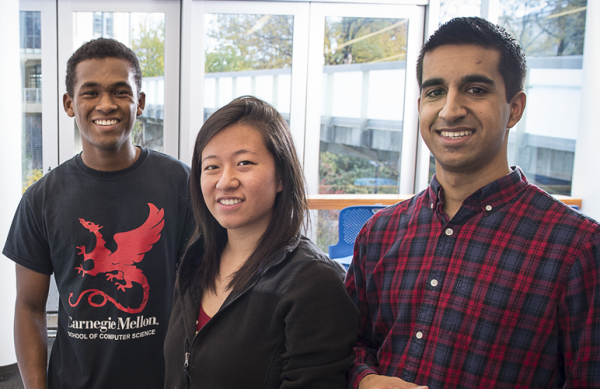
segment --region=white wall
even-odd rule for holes
[[[600,150],[600,125],[598,119],[598,101],[597,92],[600,88],[600,26],[593,21],[600,22],[600,1],[588,1],[587,6],[583,67],[583,83],[581,93],[581,100],[579,122],[579,129],[576,147],[572,191],[572,197],[582,197],[582,209],[585,214],[600,221],[600,171],[598,161],[598,154]]]
[[[20,74],[19,35],[19,0],[1,0],[0,5],[0,53],[4,53],[0,62],[0,84],[2,88],[0,95],[0,116],[3,120],[2,139],[0,143],[0,180],[2,187],[0,191],[0,245],[0,252],[4,245],[9,228],[21,195],[21,164],[14,161],[21,161],[21,122],[22,118]],[[13,262],[0,254],[0,285],[2,285],[2,297],[0,301],[0,366],[10,365],[16,362],[13,339],[13,323],[14,303],[16,295],[15,266]]]

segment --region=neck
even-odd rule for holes
[[[221,266],[238,269],[242,266],[254,251],[264,231],[254,232],[231,230],[227,230],[228,239],[221,258]]]
[[[118,149],[105,150],[91,147],[85,144],[83,146],[83,151],[81,155],[83,163],[87,166],[95,170],[102,171],[118,171],[127,168],[135,163],[139,156],[141,149],[132,145],[129,141],[124,146]]]
[[[512,172],[507,162],[499,166],[493,167],[493,169],[483,169],[473,172],[455,172],[446,170],[436,163],[436,177],[441,186],[444,188],[444,202],[443,209],[450,219],[457,213],[465,199],[473,193],[484,186]]]

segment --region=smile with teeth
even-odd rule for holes
[[[459,131],[455,132],[447,131],[441,131],[441,135],[444,137],[452,139],[460,138],[461,137],[470,135],[474,132],[469,130],[467,131]]]
[[[219,202],[224,205],[233,205],[237,204],[242,201],[238,199],[223,199],[219,200]]]
[[[94,123],[101,126],[109,126],[114,125],[118,123],[118,120],[114,120],[114,119],[112,120],[94,120]]]

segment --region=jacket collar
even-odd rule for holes
[[[192,340],[196,334],[195,329],[195,323],[198,316],[201,299],[201,292],[200,285],[192,279],[186,289],[181,282],[181,272],[193,276],[202,258],[204,250],[202,237],[200,236],[191,243],[186,250],[179,269],[178,280],[175,287],[179,288],[179,296],[183,299],[185,307],[193,306],[198,308],[193,310],[185,309],[184,316],[185,323],[182,323],[188,339]],[[301,236],[299,233],[285,245],[276,251],[264,264],[246,286],[232,291],[228,296],[217,313],[217,314],[228,307],[233,302],[253,288],[268,271],[281,263],[287,258],[289,253],[293,252],[297,248],[301,241]]]

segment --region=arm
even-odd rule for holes
[[[399,378],[379,375],[379,365],[377,355],[380,345],[375,343],[372,338],[373,334],[373,325],[368,300],[365,281],[365,270],[367,239],[367,233],[364,226],[355,242],[353,263],[349,267],[345,282],[348,293],[360,312],[360,323],[358,339],[354,346],[355,358],[352,362],[348,371],[348,387],[362,389],[389,389],[428,388],[409,383]]]
[[[559,298],[558,309],[559,335],[558,346],[563,358],[566,380],[565,388],[600,388],[600,345],[598,341],[600,337],[600,234],[596,234],[584,247],[571,268],[567,277],[565,290]]]
[[[367,241],[365,227],[363,229],[356,238],[354,249],[354,258],[347,272],[345,283],[347,291],[351,299],[360,311],[360,323],[358,335],[358,339],[354,346],[355,356],[347,373],[349,388],[359,388],[359,384],[366,376],[379,374],[378,365],[377,352],[379,345],[374,344],[371,338],[373,329],[372,328],[371,314],[368,304],[364,273],[365,275],[364,267]]]
[[[15,309],[15,344],[18,364],[23,380],[25,388],[30,389],[46,388],[47,350],[46,304],[49,288],[50,276],[33,271],[17,264],[16,268],[17,286],[17,295]]]
[[[304,266],[293,281],[288,292],[281,300],[279,310],[284,315],[285,331],[285,350],[281,357],[284,361],[281,377],[283,382],[280,388],[321,388],[328,389],[343,388],[345,384],[345,370],[353,358],[352,345],[356,339],[358,324],[358,312],[345,291],[341,277],[330,263],[315,261]]]

